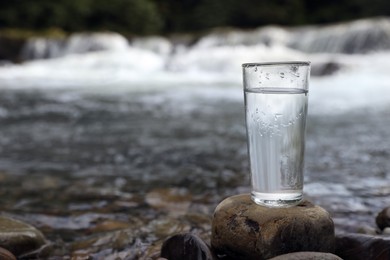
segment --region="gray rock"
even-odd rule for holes
[[[166,240],[163,245],[161,251],[161,257],[168,259],[175,259],[198,260],[213,260],[214,256],[209,248],[203,240],[198,237],[194,235],[189,233],[183,234],[178,234],[171,237]]]
[[[333,74],[339,71],[343,67],[341,64],[334,61],[327,61],[329,62],[317,63],[313,63],[311,69],[311,75],[316,76],[328,76]]]
[[[390,238],[378,236],[374,236],[359,234],[341,234],[336,237],[336,249],[335,254],[344,259],[362,260],[379,259],[390,259]]]
[[[251,199],[249,194],[244,194],[227,198],[218,205],[214,213],[212,224],[212,230],[211,245],[213,249],[219,255],[224,255],[236,259],[268,259],[276,256],[293,252],[305,251],[324,252],[334,252],[334,244],[335,240],[334,229],[334,224],[327,211],[306,201],[305,201],[294,207],[286,208],[269,208],[257,205]]]
[[[294,252],[296,253],[291,253],[278,256],[270,259],[271,260],[341,260],[343,259],[331,253],[313,252]]]
[[[387,228],[384,228],[381,234],[386,236],[390,236],[390,227],[385,227]]]
[[[43,247],[46,243],[45,239],[42,233],[38,230],[32,226],[26,223],[10,218],[4,216],[0,216],[0,246],[10,251],[17,257],[23,256],[36,251]]]
[[[390,207],[386,207],[377,215],[376,219],[376,223],[378,227],[382,230],[386,228],[386,227],[390,227]]]

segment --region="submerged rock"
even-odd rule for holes
[[[311,70],[311,75],[314,76],[326,76],[331,75],[339,71],[343,66],[335,61],[327,61],[329,62],[317,63],[312,63]]]
[[[39,230],[32,226],[26,223],[10,218],[4,216],[0,216],[0,246],[8,250],[18,257],[29,255],[32,253],[36,254],[40,254],[40,249],[44,247],[47,244],[43,235]]]
[[[167,239],[164,243],[161,249],[161,257],[168,259],[175,259],[198,260],[213,260],[214,257],[210,249],[203,240],[195,235],[188,233],[182,234],[175,235]]]
[[[390,227],[390,207],[386,207],[377,215],[376,219],[376,223],[378,227],[382,230],[383,230],[388,227]]]
[[[156,189],[150,192],[146,196],[145,201],[152,207],[161,210],[165,211],[171,215],[175,216],[179,216],[185,214],[188,210],[191,204],[191,200],[192,198],[190,193],[186,189],[169,188],[165,189]]]
[[[257,205],[251,199],[249,194],[244,194],[227,198],[219,204],[215,211],[212,226],[212,231],[211,244],[216,253],[220,255],[226,255],[235,259],[268,259],[283,254],[300,251],[333,252],[335,239],[334,230],[334,224],[327,211],[306,201],[302,202],[298,206],[287,208],[269,208]]]
[[[335,254],[344,259],[364,260],[375,259],[390,259],[390,238],[383,237],[358,234],[344,234],[336,236],[336,249]]]

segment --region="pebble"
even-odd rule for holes
[[[0,259],[3,260],[16,260],[16,257],[9,251],[4,248],[1,248],[0,246]]]
[[[186,189],[172,188],[165,189],[156,189],[149,192],[146,196],[145,201],[153,208],[165,211],[169,214],[174,216],[178,216],[186,214],[191,204],[192,198],[191,194]]]
[[[386,227],[390,227],[390,207],[386,207],[377,215],[376,219],[376,223],[378,227],[382,230],[386,228]]]
[[[219,255],[226,255],[235,259],[268,259],[280,255],[299,251],[334,252],[334,244],[335,240],[334,229],[334,224],[327,211],[306,201],[305,201],[294,207],[286,208],[269,208],[257,205],[251,199],[249,194],[242,194],[227,198],[219,204],[215,210],[212,225],[211,245],[213,250]]]
[[[390,236],[390,227],[387,227],[383,229],[382,234],[382,235],[389,236]]]
[[[390,259],[390,238],[383,237],[379,236],[373,236],[360,234],[348,233],[346,234],[341,234],[336,237],[336,249],[335,254],[344,259],[364,260],[377,259]]]
[[[46,243],[45,239],[43,235],[39,230],[32,226],[24,222],[7,217],[3,216],[0,216],[0,246],[8,250],[18,257],[25,255],[30,255],[31,252],[38,254],[40,249],[45,247]]]
[[[161,249],[161,258],[172,259],[201,260],[211,260],[215,259],[213,254],[210,249],[204,241],[197,236],[189,233],[183,234],[178,234],[171,237],[166,240],[163,245]]]
[[[343,259],[331,253],[313,252],[294,252],[296,253],[291,253],[278,256],[270,259],[271,260],[341,260]]]

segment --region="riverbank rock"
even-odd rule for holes
[[[25,39],[18,38],[8,37],[1,35],[0,36],[0,61],[5,60],[15,62],[19,62],[21,58],[20,55],[22,48],[26,41]]]
[[[308,251],[333,253],[335,240],[334,229],[334,224],[327,211],[306,201],[301,202],[299,205],[288,208],[269,208],[257,205],[251,199],[249,193],[230,197],[221,202],[215,210],[212,225],[212,230],[211,245],[214,251],[219,255],[224,255],[236,259],[268,259],[276,256],[293,252]]]
[[[0,247],[0,259],[5,260],[16,260],[16,257],[9,251],[5,249]]]
[[[214,256],[209,247],[204,241],[195,235],[188,233],[183,234],[178,234],[171,237],[166,240],[163,245],[161,249],[161,257],[168,259],[175,259],[198,260],[213,260]]]
[[[269,260],[342,260],[341,258],[335,255],[330,253],[314,252],[294,252],[296,253],[291,253],[278,256],[271,259]]]
[[[376,219],[376,223],[378,227],[382,230],[383,230],[388,227],[390,227],[390,207],[386,207],[377,215]]]
[[[336,247],[335,254],[344,259],[362,260],[379,259],[390,259],[390,238],[386,237],[366,235],[360,234],[341,234],[336,237]]]
[[[8,250],[12,253],[18,258],[24,256],[33,252],[38,252],[40,248],[44,247],[46,243],[45,239],[42,233],[38,230],[32,226],[26,223],[10,218],[4,216],[0,216],[0,246]]]
[[[334,61],[329,61],[325,62],[317,62],[312,64],[311,67],[311,75],[314,76],[328,76],[333,74],[339,71],[343,67],[341,64]]]

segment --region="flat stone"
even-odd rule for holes
[[[25,255],[38,250],[43,247],[46,243],[45,239],[43,235],[39,230],[32,226],[26,223],[10,218],[4,216],[0,216],[0,246],[8,250],[12,253],[17,257]]]
[[[271,260],[341,260],[343,259],[331,253],[315,252],[294,252],[296,253],[291,253],[278,256],[270,259]]]
[[[236,259],[268,259],[276,256],[293,252],[309,251],[316,252],[326,252],[333,253],[335,243],[334,224],[327,211],[322,208],[307,201],[302,202],[296,206],[287,208],[270,208],[257,205],[251,199],[249,193],[230,197],[221,202],[215,210],[212,222],[212,228],[211,245],[214,251],[219,255],[224,255]]]

